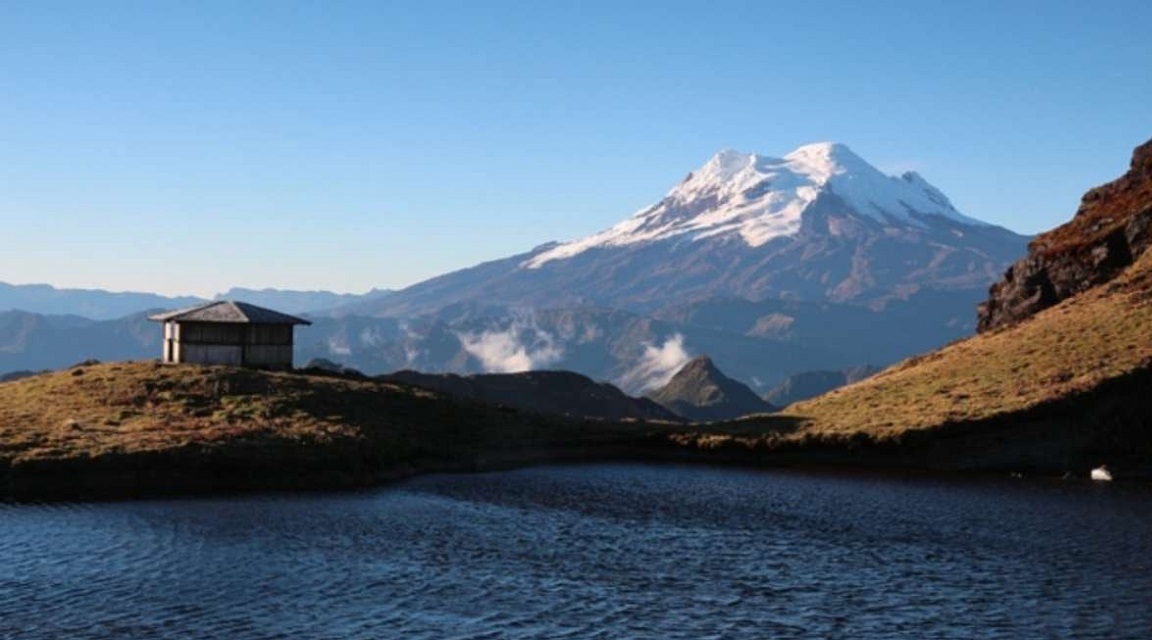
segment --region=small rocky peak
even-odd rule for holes
[[[710,357],[706,355],[700,355],[695,357],[683,366],[676,375],[687,374],[702,374],[713,375],[720,372]]]
[[[694,358],[683,366],[666,385],[650,394],[650,398],[667,409],[689,420],[714,420],[729,419],[754,413],[764,413],[774,411],[775,407],[761,399],[745,385],[724,375],[708,356],[702,355]]]

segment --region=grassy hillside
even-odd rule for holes
[[[610,423],[549,417],[499,408],[378,381],[188,365],[174,366],[145,362],[87,365],[0,384],[0,494],[6,479],[11,493],[39,493],[37,484],[60,485],[61,493],[130,493],[150,490],[228,490],[236,488],[338,486],[366,484],[405,470],[428,468],[467,468],[505,457],[514,459],[554,450],[619,446],[644,437],[646,427],[632,423]]]
[[[914,357],[861,382],[789,408],[785,413],[805,421],[805,431],[818,434],[863,432],[882,438],[950,422],[979,420],[1020,411],[1062,398],[1087,393],[1105,381],[1152,368],[1152,253],[1148,253],[1116,280],[1070,299],[1018,325],[965,340],[923,356]]]

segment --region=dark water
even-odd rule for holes
[[[607,465],[546,468],[470,476],[430,476],[369,493],[67,505],[0,505],[0,637],[27,638],[1067,638],[1151,638],[1152,627],[1152,488],[1022,480],[961,480],[812,474],[667,466]]]

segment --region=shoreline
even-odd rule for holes
[[[768,414],[724,422],[684,424],[583,419],[521,411],[380,382],[213,367],[165,367],[148,363],[93,365],[3,385],[0,394],[0,500],[121,500],[160,496],[222,495],[256,491],[320,491],[378,486],[423,473],[492,471],[544,464],[618,461],[683,463],[761,468],[799,468],[838,471],[867,469],[923,474],[1012,475],[1087,478],[1090,470],[1106,464],[1118,481],[1152,479],[1152,444],[1144,427],[1152,417],[1152,406],[1143,401],[1152,387],[1152,369],[1145,368],[1084,391],[1015,411],[890,433],[812,428],[804,414]]]
[[[649,437],[640,443],[587,446],[492,450],[459,460],[435,459],[412,460],[377,468],[304,467],[279,461],[187,456],[176,451],[64,460],[41,460],[0,469],[0,502],[98,502],[164,498],[218,497],[266,492],[339,492],[379,488],[417,476],[441,473],[458,474],[487,473],[550,465],[618,463],[689,465],[726,468],[802,470],[817,473],[892,473],[921,477],[1019,477],[1089,481],[1088,473],[1040,467],[1027,468],[988,462],[952,460],[950,464],[933,464],[920,446],[912,450],[903,445],[867,445],[860,447],[804,447],[782,452],[742,448],[710,451],[680,446]],[[1134,468],[1117,476],[1117,482],[1152,482],[1152,470]]]

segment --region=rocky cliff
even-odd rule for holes
[[[1135,149],[1129,171],[1117,180],[1091,190],[1083,196],[1079,209],[1071,221],[1039,236],[1030,243],[1028,255],[1011,266],[1000,281],[992,286],[989,299],[979,307],[978,331],[982,332],[1015,323],[1091,287],[1109,281],[1134,262],[1152,245],[1152,139]]]

